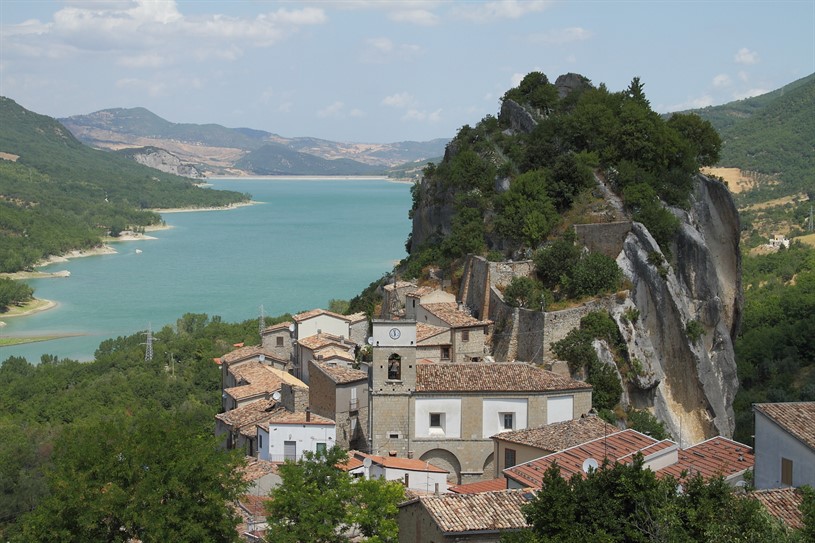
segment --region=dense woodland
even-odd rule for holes
[[[62,254],[75,249],[84,249],[100,244],[102,236],[160,223],[161,217],[148,209],[157,208],[226,206],[231,203],[248,200],[248,195],[227,191],[218,191],[197,187],[188,179],[164,173],[138,164],[121,156],[92,149],[82,144],[54,119],[28,111],[9,99],[0,97],[0,151],[17,159],[0,159],[0,272],[12,272],[27,269],[49,256]]]

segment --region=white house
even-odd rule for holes
[[[265,461],[281,462],[288,460],[295,461],[301,459],[306,451],[314,453],[331,448],[336,444],[336,429],[334,421],[312,413],[308,410],[304,412],[292,412],[281,406],[270,413],[270,421],[257,426],[258,458]]]
[[[767,403],[754,405],[755,424],[755,485],[757,489],[796,487],[804,485],[815,486],[815,402],[792,402],[788,403]]]
[[[404,484],[406,488],[422,493],[448,493],[448,484],[447,479],[449,472],[425,461],[397,457],[372,455],[356,451],[350,451],[347,469],[353,475],[369,478],[380,478],[390,481],[398,481]]]

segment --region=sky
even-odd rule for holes
[[[726,103],[771,91],[815,72],[815,0],[735,1],[611,1],[496,0],[492,1],[375,0],[274,1],[258,0],[0,0],[0,94],[35,112],[59,118],[118,107],[144,107],[169,121],[254,128],[289,137],[307,136],[345,142],[382,143],[452,138],[460,127],[499,113],[501,96],[531,71],[542,71],[552,82],[561,74],[576,72],[614,91],[624,90],[635,76],[640,78],[653,109],[661,113]]]

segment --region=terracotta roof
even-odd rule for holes
[[[327,364],[315,361],[314,365],[324,373],[336,384],[343,384],[355,382],[363,380],[367,381],[368,375],[367,373],[361,370],[335,365]]]
[[[268,327],[263,330],[261,334],[265,334],[281,330],[285,330],[288,331],[290,326],[293,324],[290,320],[285,322],[282,322]]]
[[[343,347],[347,349],[351,348],[355,345],[351,341],[329,333],[319,333],[299,339],[299,344],[313,351],[332,345]]]
[[[586,390],[592,388],[589,384],[563,377],[552,372],[524,363],[451,363],[449,364],[427,364],[417,365],[417,375],[416,392],[542,392],[568,390]]]
[[[229,426],[239,428],[246,425],[250,425],[260,421],[277,403],[272,400],[268,400],[264,399],[221,413],[215,415],[215,418],[220,420]]]
[[[386,468],[406,470],[411,471],[437,473],[449,473],[448,471],[422,460],[397,457],[370,455],[356,450],[349,453],[358,458],[370,458],[374,464],[378,464]]]
[[[271,417],[269,420],[269,424],[297,424],[320,425],[333,425],[336,423],[332,420],[313,413],[310,413],[310,420],[306,421],[307,413],[303,411],[299,412],[293,412],[286,410],[283,406],[279,406],[270,412]],[[268,429],[268,424],[265,423],[264,429]]]
[[[239,469],[243,480],[249,482],[255,481],[269,474],[277,474],[278,472],[279,465],[274,463],[249,456],[245,457],[246,464]]]
[[[273,357],[272,353],[267,352],[260,346],[254,345],[256,346],[247,346],[241,347],[224,354],[221,358],[222,363],[230,364],[242,360],[254,357],[259,357],[261,354],[267,357]]]
[[[467,313],[463,311],[458,310],[458,305],[454,302],[445,302],[441,303],[434,303],[422,304],[422,307],[446,323],[450,326],[455,328],[464,327],[480,326],[492,324],[491,320],[480,321],[474,318]]]
[[[527,501],[528,490],[504,490],[503,491],[468,494],[449,493],[439,496],[420,496],[413,502],[407,502],[399,507],[418,502],[427,510],[440,531],[447,534],[469,532],[494,532],[504,530],[516,530],[528,527],[521,508]]]
[[[367,314],[364,312],[357,312],[349,315],[345,315],[346,319],[352,324],[363,321],[367,321]]]
[[[491,437],[495,439],[537,448],[549,452],[554,452],[569,448],[591,440],[612,434],[621,431],[616,426],[609,424],[599,417],[595,416],[585,416],[580,418],[546,425],[535,428],[504,432]]]
[[[414,291],[410,292],[406,294],[406,297],[410,297],[421,298],[421,297],[432,293],[438,289],[428,286],[423,286],[418,288]]]
[[[449,331],[449,329],[447,328],[435,326],[424,323],[420,323],[416,322],[416,339],[417,343],[423,342],[432,337]],[[449,344],[451,342],[447,336],[445,344]]]
[[[815,402],[791,402],[787,403],[771,403],[755,404],[754,409],[762,413],[786,431],[801,441],[811,449],[815,450]]]
[[[258,518],[266,518],[266,512],[265,505],[273,499],[268,496],[258,496],[249,494],[245,494],[239,498],[239,503],[241,508],[254,517],[255,522],[258,522]]]
[[[335,345],[331,345],[324,348],[319,349],[314,353],[318,360],[324,360],[336,358],[339,358],[348,362],[355,362],[355,355],[348,352],[349,348],[342,348]]]
[[[506,490],[507,488],[507,479],[503,478],[490,479],[490,480],[452,486],[447,489],[451,492],[461,494],[468,494]]]
[[[270,394],[280,389],[283,383],[288,383],[293,385],[307,387],[304,383],[287,372],[254,361],[229,369],[231,373],[240,381],[247,382],[247,384],[224,389],[225,393],[237,400],[239,400],[266,393]]]
[[[779,519],[792,529],[799,529],[803,528],[803,515],[800,509],[803,499],[803,494],[800,489],[792,488],[784,488],[780,489],[772,489],[755,491],[746,495],[757,499],[767,510],[770,514]]]
[[[295,322],[300,322],[319,316],[324,315],[334,317],[342,320],[349,321],[347,316],[336,313],[322,309],[318,308],[312,310],[300,313],[292,317]]]
[[[585,460],[593,457],[601,466],[606,458],[612,463],[631,454],[657,444],[662,443],[665,448],[672,442],[660,442],[650,437],[630,429],[622,431],[581,444],[504,470],[505,475],[528,487],[540,488],[545,471],[555,462],[559,465],[561,475],[565,480],[575,474],[584,473],[582,467]]]
[[[720,476],[727,478],[740,474],[754,466],[754,456],[750,447],[743,444],[720,436],[716,436],[693,446],[679,451],[677,463],[659,470],[658,475],[670,475],[677,479],[682,477],[683,471],[688,477],[700,474],[705,478]]]

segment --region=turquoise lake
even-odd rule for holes
[[[393,267],[405,255],[404,244],[411,227],[407,214],[411,204],[410,185],[378,179],[336,179],[212,179],[212,187],[249,193],[258,204],[229,210],[163,214],[170,229],[148,233],[156,239],[111,244],[119,253],[74,259],[46,267],[43,271],[69,270],[71,277],[30,280],[37,297],[58,302],[56,308],[30,316],[5,319],[7,326],[0,328],[0,335],[46,335],[52,333],[77,333],[77,337],[0,348],[0,361],[15,354],[37,364],[42,354],[90,361],[101,340],[146,330],[149,324],[156,330],[189,312],[221,316],[224,321],[235,322],[258,317],[262,305],[267,317],[326,306],[331,298],[350,299]]]

